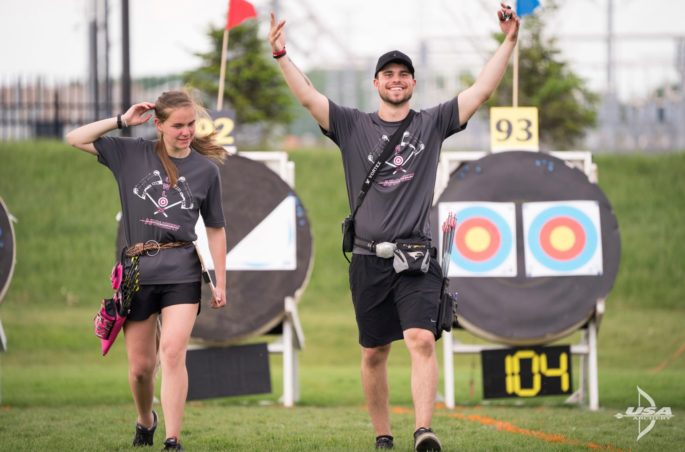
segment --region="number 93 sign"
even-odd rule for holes
[[[528,151],[539,151],[538,120],[538,111],[536,107],[494,107],[490,109],[490,125],[491,147],[492,152],[517,150]]]

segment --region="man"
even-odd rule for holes
[[[494,91],[503,77],[517,40],[519,19],[509,6],[502,4],[497,13],[505,40],[485,66],[473,85],[445,103],[416,113],[391,156],[382,165],[355,218],[355,244],[350,269],[350,284],[362,351],[361,376],[369,413],[376,435],[376,449],[393,448],[389,414],[387,363],[392,341],[405,340],[411,359],[411,384],[415,415],[414,447],[418,451],[441,451],[441,445],[431,426],[437,388],[438,370],[435,350],[437,313],[442,279],[438,264],[433,257],[425,274],[416,275],[396,272],[392,260],[377,256],[371,243],[392,242],[402,239],[430,240],[429,210],[432,202],[439,154],[444,139],[464,129],[469,119]],[[341,149],[350,207],[354,211],[356,199],[368,172],[382,153],[385,144],[410,111],[409,102],[416,84],[412,60],[402,52],[392,51],[379,57],[373,81],[380,97],[378,112],[368,114],[335,104],[318,91],[286,54],[284,29],[285,21],[278,22],[272,13],[269,41],[287,84],[297,99],[310,113],[320,126],[324,134],[333,140]]]

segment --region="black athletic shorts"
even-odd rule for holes
[[[145,320],[151,315],[155,313],[159,314],[164,307],[180,304],[198,304],[198,310],[197,314],[199,315],[201,306],[200,302],[201,298],[201,282],[195,282],[191,283],[169,284],[159,284],[141,285],[139,291],[134,294],[131,304],[131,311],[126,320]]]
[[[441,268],[435,259],[431,258],[429,271],[425,274],[415,275],[396,273],[393,267],[393,259],[386,259],[371,255],[354,254],[349,269],[349,280],[359,333],[359,342],[363,347],[370,348],[382,346],[403,338],[403,331],[410,328],[420,328],[428,330],[438,337],[436,324],[442,279]]]

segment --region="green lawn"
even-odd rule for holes
[[[99,343],[92,334],[92,320],[99,298],[109,290],[107,275],[112,262],[118,201],[113,177],[91,157],[54,141],[0,144],[0,195],[19,222],[15,225],[18,255],[13,282],[0,307],[0,317],[8,339],[8,351],[0,354],[0,450],[127,450],[133,431],[134,412],[126,380],[125,356],[120,342],[106,358],[99,356]],[[685,153],[658,156],[612,155],[596,156],[601,184],[618,217],[622,241],[621,266],[599,334],[599,377],[601,409],[597,412],[564,404],[560,397],[484,402],[481,398],[480,359],[476,356],[455,355],[456,410],[437,409],[434,425],[448,450],[578,450],[597,447],[643,450],[675,450],[685,442],[685,285],[682,281],[685,232],[681,222],[685,198]],[[306,338],[306,348],[300,355],[301,399],[296,408],[286,409],[277,402],[281,394],[281,357],[271,356],[272,394],[189,402],[182,434],[188,450],[372,450],[373,438],[359,382],[359,354],[346,274],[347,265],[339,250],[339,224],[347,209],[339,154],[329,151],[298,151],[291,154],[297,169],[296,190],[308,212],[315,244],[315,264],[311,279],[298,306]],[[403,343],[397,343],[390,362],[391,398],[397,451],[411,450],[413,423],[409,393],[409,358]],[[636,443],[638,428],[634,421],[613,416],[637,404],[637,385],[650,394],[659,406],[671,406],[675,418],[658,422],[649,434]],[[477,340],[462,330],[456,335],[465,342]],[[577,333],[559,342],[577,342]],[[158,432],[157,441],[160,446],[164,432]],[[576,359],[574,385],[578,380]]]

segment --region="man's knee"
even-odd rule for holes
[[[370,367],[377,367],[385,364],[387,361],[391,346],[390,344],[382,346],[371,348],[362,347],[362,360],[364,365]]]
[[[432,356],[435,352],[435,337],[432,332],[424,329],[416,328],[411,328],[404,331],[405,342],[410,352],[419,354],[423,356]]]

